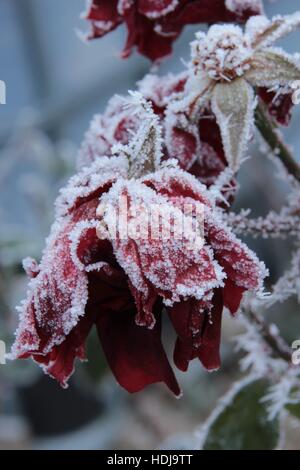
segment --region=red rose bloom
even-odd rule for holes
[[[252,15],[256,15],[262,13],[262,5],[260,0],[91,0],[84,17],[91,22],[92,28],[89,39],[101,37],[114,29],[121,23],[126,23],[128,34],[126,44],[122,53],[123,57],[127,57],[131,54],[132,48],[136,46],[139,52],[152,60],[160,59],[171,53],[173,41],[178,37],[185,25],[189,24],[239,21],[244,22]]]
[[[186,370],[191,359],[198,358],[207,369],[217,369],[220,364],[219,352],[222,310],[224,305],[234,314],[238,308],[244,291],[261,289],[266,270],[253,253],[224,224],[215,208],[214,196],[191,175],[178,168],[161,167],[161,140],[157,117],[149,118],[140,115],[141,126],[134,140],[127,146],[118,146],[118,156],[98,158],[69,181],[56,201],[56,220],[52,228],[40,265],[27,260],[25,264],[26,271],[31,278],[27,297],[20,308],[20,323],[11,354],[12,358],[32,358],[41,365],[45,372],[65,386],[73,371],[75,358],[84,359],[84,344],[91,328],[95,325],[108,362],[118,382],[130,392],[135,392],[154,382],[164,382],[178,396],[180,389],[161,343],[161,317],[166,309],[178,335],[173,359],[179,369]],[[159,209],[159,230],[164,234],[167,227],[169,208],[172,214],[171,231],[166,239],[150,235],[143,216],[154,206]],[[115,228],[113,214],[120,210],[120,198],[126,201],[126,222],[130,228],[133,223],[147,230],[141,238],[129,232],[124,238],[119,225]],[[174,230],[180,220],[193,225],[196,211],[203,213],[204,233],[191,240],[186,230],[178,239]],[[187,203],[192,212],[185,213],[183,209]],[[154,171],[149,168],[150,157],[153,163]]]

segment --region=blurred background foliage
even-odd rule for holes
[[[25,295],[27,282],[21,267],[21,259],[29,255],[39,259],[53,216],[53,203],[59,188],[74,171],[77,149],[94,113],[103,111],[110,96],[124,93],[149,71],[150,62],[135,54],[127,61],[119,60],[118,53],[122,47],[125,31],[121,28],[101,40],[87,44],[80,40],[78,32],[88,27],[78,16],[85,6],[83,0],[0,0],[0,79],[5,81],[7,86],[7,104],[0,107],[0,178],[1,190],[0,213],[0,339],[5,340],[9,348],[17,322],[15,307]],[[89,362],[79,365],[68,390],[62,390],[51,378],[43,376],[39,368],[31,362],[19,361],[0,366],[0,448],[99,449],[194,448],[193,431],[207,416],[219,397],[223,395],[233,380],[239,377],[238,358],[231,338],[241,330],[239,323],[225,316],[223,335],[223,366],[219,372],[210,374],[202,370],[198,363],[193,363],[187,374],[180,374],[184,392],[183,398],[177,401],[160,385],[151,386],[144,392],[130,396],[117,385],[107,368],[96,334],[90,335],[87,347]],[[266,213],[270,208],[278,209],[284,200],[286,187],[274,177],[273,167],[256,146],[251,151],[252,159],[244,165],[239,178],[241,189],[234,208],[251,207],[254,216]],[[250,244],[270,267],[273,282],[289,263],[290,248],[286,242],[249,240]],[[294,338],[296,329],[300,338],[299,315],[296,304],[291,302],[268,314],[280,327],[289,343]],[[198,27],[187,27],[175,47],[174,55],[163,63],[159,73],[182,70],[181,58],[187,61],[189,56],[189,43]],[[297,0],[266,3],[267,14],[288,13],[300,7]],[[300,136],[298,131],[300,111],[295,109],[292,125],[285,133],[288,142],[299,148]],[[287,423],[287,448],[299,448],[299,436]],[[284,45],[291,52],[299,51],[300,37],[298,32],[285,40]],[[164,336],[170,353],[175,338],[166,325]]]

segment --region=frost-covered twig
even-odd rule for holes
[[[289,208],[284,208],[278,213],[271,211],[264,217],[261,216],[257,218],[250,218],[250,209],[242,210],[236,214],[232,212],[225,214],[226,220],[232,228],[236,234],[250,235],[256,238],[258,237],[267,238],[280,238],[284,239],[288,237],[299,235],[300,229],[300,214],[293,214]]]
[[[262,318],[253,311],[249,309],[250,310],[244,310],[244,314],[247,315],[251,322],[255,324],[263,339],[266,343],[271,349],[274,354],[278,357],[289,363],[290,363],[291,359],[291,352],[289,347],[280,335],[277,329],[274,325],[268,325],[264,322]]]
[[[267,142],[271,149],[278,157],[282,162],[290,174],[293,175],[296,180],[300,182],[300,166],[294,158],[289,148],[283,141],[277,130],[275,125],[269,120],[262,106],[258,105],[255,112],[255,118],[256,126],[259,130],[265,141]]]

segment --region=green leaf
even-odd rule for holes
[[[290,404],[286,405],[286,408],[290,414],[294,417],[298,418],[300,421],[300,403],[296,403],[298,404]]]
[[[255,53],[252,59],[251,69],[245,74],[245,78],[254,86],[271,88],[274,87],[291,85],[294,82],[300,80],[300,68],[297,64],[292,56],[286,53],[281,52],[275,49],[265,49],[267,50],[262,50]]]
[[[212,109],[216,117],[221,133],[225,155],[230,167],[235,171],[239,169],[243,157],[247,147],[247,143],[249,139],[253,123],[253,118],[254,94],[250,85],[244,79],[240,78],[228,83],[218,83],[215,87],[212,94]]]
[[[214,420],[207,434],[203,448],[207,450],[269,450],[273,449],[277,446],[279,439],[279,420],[268,421],[268,415],[265,406],[261,401],[267,392],[269,385],[268,381],[260,379],[256,379],[250,382],[245,380],[245,384],[242,388],[238,387],[230,402],[217,416]]]

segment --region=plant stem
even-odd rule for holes
[[[260,104],[256,107],[255,116],[255,120],[256,126],[264,139],[268,144],[272,150],[280,159],[286,168],[289,174],[293,175],[296,180],[300,183],[300,166],[293,156],[287,145],[283,142],[277,130],[275,125],[270,121],[265,112],[262,105]]]
[[[260,318],[257,314],[250,310],[247,310],[246,312],[251,321],[256,324],[263,338],[267,344],[278,357],[289,363],[291,362],[291,352],[288,344],[284,341],[282,337],[271,331],[271,327],[264,322],[262,318]]]

